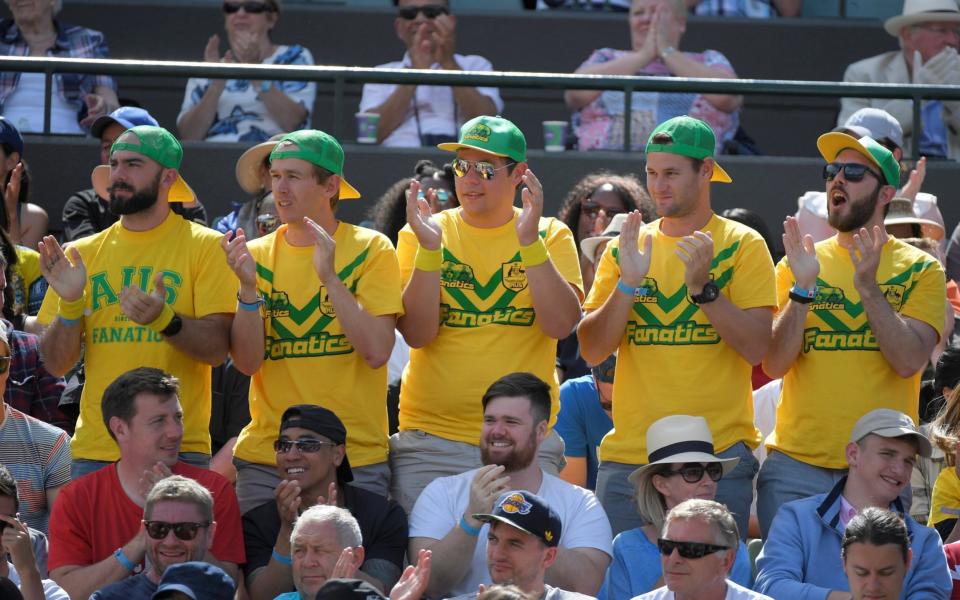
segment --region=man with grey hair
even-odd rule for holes
[[[734,562],[740,538],[734,517],[723,505],[713,501],[694,498],[680,503],[667,514],[658,544],[660,552],[665,586],[638,597],[643,600],[771,600],[768,596],[754,592],[727,579],[727,575]]]
[[[314,600],[319,589],[330,579],[341,578],[352,578],[363,562],[364,552],[359,524],[348,510],[336,506],[323,504],[313,506],[302,513],[295,523],[291,536],[292,571],[296,591],[278,595],[275,600]]]

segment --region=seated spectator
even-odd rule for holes
[[[607,48],[597,49],[575,72],[579,74],[614,75],[643,75],[718,78],[736,78],[736,74],[726,57],[712,49],[697,53],[678,50],[687,20],[684,0],[632,0],[629,19],[632,48],[626,51]],[[630,146],[635,150],[642,150],[655,126],[673,117],[687,115],[707,122],[714,131],[716,142],[715,152],[719,154],[727,141],[732,139],[738,127],[742,97],[716,94],[634,92],[632,103]],[[621,150],[624,146],[624,100],[622,92],[609,90],[566,90],[565,97],[566,106],[574,111],[572,118],[573,129],[580,150]]]
[[[39,242],[47,232],[49,218],[47,213],[42,207],[30,202],[30,173],[29,168],[24,160],[24,143],[20,133],[12,121],[0,116],[0,179],[3,183],[4,197],[3,210],[0,224],[15,244],[19,247],[23,246],[35,251]]]
[[[938,242],[944,238],[945,233],[943,224],[931,219],[921,217],[917,215],[913,201],[899,195],[891,200],[888,211],[884,218],[884,226],[888,234],[894,237],[902,239],[911,238],[925,238]],[[942,258],[938,256],[938,260],[942,263]]]
[[[709,500],[694,498],[685,501],[670,510],[663,524],[657,544],[661,557],[664,586],[637,597],[637,600],[771,600],[771,598],[741,586],[727,578],[735,559],[737,545],[740,537],[734,517],[722,504]]]
[[[546,600],[585,600],[592,597],[546,585],[544,581],[547,569],[553,565],[557,559],[558,543],[562,533],[562,523],[558,514],[539,496],[524,490],[515,490],[503,493],[496,502],[491,513],[471,515],[477,520],[489,524],[486,555],[490,579],[497,585],[514,585],[531,597]],[[472,600],[478,597],[478,592],[457,597],[457,600]]]
[[[741,17],[755,18],[792,17],[799,17],[803,0],[684,0],[691,13],[700,16]]]
[[[555,429],[564,442],[564,458],[567,464],[560,473],[560,478],[567,482],[595,491],[598,462],[598,450],[602,439],[613,427],[611,415],[613,398],[613,381],[617,358],[614,354],[592,369],[589,375],[567,380],[560,386],[560,406]]]
[[[656,543],[665,525],[665,515],[675,507],[692,498],[712,500],[716,497],[717,482],[737,465],[739,458],[720,459],[712,453],[713,438],[703,417],[672,415],[660,419],[652,424],[646,432],[650,462],[632,473],[628,479],[636,486],[636,500],[638,511],[647,525],[617,534],[613,544],[614,558],[598,597],[602,600],[616,600],[642,595],[661,586],[664,576]],[[745,545],[738,539],[736,544],[730,544],[735,558],[727,576],[735,583],[745,587],[751,585],[751,562]]]
[[[315,596],[316,600],[385,600],[385,596],[376,588],[365,580],[346,577],[340,577],[333,579],[329,579],[320,587]],[[412,565],[408,566],[400,580],[392,589],[389,596],[390,600],[421,600],[430,575],[430,551],[422,551],[415,567]],[[312,595],[307,599],[314,599]]]
[[[105,38],[101,32],[57,21],[55,17],[62,5],[61,1],[39,0],[6,2],[12,14],[12,19],[5,18],[0,23],[0,55],[69,58],[108,58],[108,50]],[[112,77],[101,75],[85,75],[70,73],[60,73],[53,76],[53,88],[56,92],[51,94],[50,132],[56,133],[81,134],[97,117],[109,113],[118,106],[115,83]],[[45,96],[45,77],[42,72],[30,73],[13,72],[4,74],[7,80],[0,91],[0,108],[4,117],[23,132],[42,132],[43,127]]]
[[[420,160],[415,164],[413,177],[400,180],[390,187],[369,211],[368,216],[373,222],[372,228],[385,234],[396,245],[399,232],[407,222],[406,207],[406,198],[411,180],[416,180],[420,186],[420,195],[429,202],[433,214],[447,209],[461,206],[456,195],[452,166],[448,163],[441,167],[428,160]]]
[[[853,600],[899,600],[904,580],[911,563],[910,541],[906,524],[897,514],[875,507],[868,507],[852,518],[845,528],[841,545],[841,557]]]
[[[242,202],[231,202],[231,212],[214,220],[212,227],[222,233],[235,233],[238,228],[243,230],[249,240],[262,236],[258,220],[261,214],[269,214],[263,208],[268,198],[273,205],[272,182],[270,174],[270,154],[283,134],[276,134],[266,141],[247,149],[237,161],[235,169],[236,179],[243,191],[252,197]],[[272,213],[276,217],[275,204]],[[276,223],[270,231],[280,224]]]
[[[930,426],[932,440],[945,457],[945,463],[935,479],[930,497],[928,525],[938,531],[945,545],[960,541],[960,527],[956,527],[960,518],[960,481],[957,458],[960,447],[960,395],[960,388],[954,388],[946,398],[946,403],[937,418]]]
[[[232,578],[217,566],[203,562],[193,561],[169,566],[164,572],[156,591],[150,600],[184,600],[184,596],[190,600],[232,600],[236,590],[236,586]]]
[[[0,537],[0,548],[5,556],[0,560],[0,577],[7,578],[21,591],[27,600],[70,600],[65,591],[53,581],[46,578],[45,564],[41,566],[37,561],[37,539],[33,537],[35,532],[19,520],[16,515],[5,513],[0,515],[3,533]],[[0,598],[8,600],[12,597],[0,590]],[[46,539],[42,537],[44,560],[46,557]]]
[[[844,74],[844,82],[868,83],[923,84],[929,85],[960,84],[960,58],[956,52],[960,43],[957,29],[960,24],[960,9],[954,0],[908,0],[904,3],[902,14],[885,20],[884,27],[885,31],[899,40],[900,49],[867,58],[849,65]],[[922,131],[919,148],[921,156],[960,159],[960,102],[932,99],[923,101],[921,112]],[[904,136],[902,147],[912,147],[913,123],[913,102],[909,99],[895,99],[843,98],[837,122],[842,125],[856,111],[864,107],[880,108],[892,115],[901,125]]]
[[[594,595],[599,587],[610,560],[612,538],[606,515],[593,493],[545,473],[536,460],[539,447],[546,436],[550,409],[550,387],[530,373],[512,373],[492,383],[483,397],[483,423],[480,441],[480,455],[483,466],[455,476],[437,478],[427,486],[417,500],[410,517],[410,556],[422,549],[432,549],[432,574],[428,590],[429,596],[460,595],[475,592],[479,584],[490,582],[486,561],[488,526],[472,515],[491,512],[498,497],[509,489],[532,491],[542,498],[556,511],[564,525],[555,562],[546,573],[546,582],[554,587]]]
[[[120,460],[73,481],[59,495],[51,517],[50,538],[56,540],[50,547],[50,575],[74,598],[87,598],[92,592],[129,576],[146,557],[146,537],[141,524],[146,497],[154,481],[174,474],[189,477],[204,486],[213,496],[218,534],[211,544],[211,553],[228,573],[238,574],[238,565],[245,563],[239,510],[235,494],[229,482],[218,474],[186,464],[178,459],[184,427],[179,395],[179,380],[155,368],[138,368],[123,374],[107,386],[102,401],[103,422],[119,448]]]
[[[92,187],[76,192],[67,199],[62,211],[63,235],[65,241],[73,241],[99,232],[109,227],[118,220],[119,215],[110,210],[110,199],[99,195]],[[99,165],[109,165],[112,145],[125,130],[139,125],[158,125],[157,121],[144,109],[132,106],[124,106],[95,120],[90,129],[91,136],[100,140],[100,152]],[[171,209],[188,220],[206,225],[207,219],[205,209],[198,200],[190,203],[176,202],[170,204]]]
[[[777,598],[823,598],[832,593],[850,592],[850,586],[839,563],[844,529],[858,512],[868,507],[888,508],[903,516],[909,533],[913,559],[904,581],[902,599],[946,598],[951,588],[951,578],[946,568],[942,544],[936,532],[922,526],[906,515],[899,496],[907,484],[917,455],[930,456],[931,444],[917,429],[910,416],[882,407],[868,412],[857,421],[845,451],[849,472],[839,480],[831,491],[783,504],[777,513],[757,562],[758,570],[755,589]]]
[[[20,522],[22,521],[19,511],[20,507],[19,493],[16,481],[6,466],[0,464],[0,519],[7,517],[13,518]],[[27,525],[27,530],[30,540],[36,568],[41,577],[48,577],[48,539],[44,533]]]
[[[626,12],[630,10],[631,0],[536,0],[535,7],[538,10],[556,9],[569,10],[603,11],[618,12]],[[525,5],[528,5],[529,0],[525,0]]]
[[[177,125],[181,140],[228,141],[253,143],[266,141],[274,135],[309,127],[316,94],[316,83],[304,81],[258,81],[191,78],[188,82]],[[204,51],[204,62],[226,62],[279,65],[313,65],[313,57],[308,49],[299,45],[277,45],[272,38],[272,32],[278,21],[281,11],[281,0],[227,0],[222,5],[229,48],[224,55],[220,55],[220,37],[216,34],[210,37]]]
[[[156,482],[147,494],[143,510],[143,525],[137,535],[145,547],[146,567],[138,574],[107,585],[90,596],[90,600],[125,600],[137,598],[145,598],[156,591],[163,575],[169,567],[176,564],[204,560],[208,555],[218,526],[214,518],[214,501],[209,491],[194,480],[173,474]]]
[[[380,114],[376,140],[384,146],[397,147],[431,146],[456,139],[461,125],[478,116],[500,114],[504,107],[497,88],[487,87],[404,85],[369,83],[364,85],[359,111]],[[378,65],[378,68],[493,71],[491,63],[482,56],[456,54],[456,16],[451,14],[449,0],[393,0],[397,10],[394,28],[397,36],[407,49],[402,60]]]
[[[353,478],[346,450],[346,429],[338,417],[328,409],[313,405],[299,405],[288,408],[282,415],[279,436],[275,443],[277,469],[281,480],[276,490],[276,499],[253,509],[242,515],[247,559],[244,569],[250,594],[256,598],[271,598],[294,589],[289,561],[291,533],[298,514],[316,504],[328,504],[346,508],[358,522],[363,538],[364,558],[356,575],[370,582],[381,591],[389,591],[401,575],[407,543],[407,518],[399,505],[381,496],[350,484]]]

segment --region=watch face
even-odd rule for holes
[[[713,281],[709,281],[704,287],[701,296],[706,300],[715,300],[718,296],[720,292],[718,287]]]

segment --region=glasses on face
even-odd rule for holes
[[[165,539],[171,529],[179,540],[190,541],[195,538],[200,528],[208,527],[211,523],[209,521],[200,523],[188,522],[171,523],[160,521],[143,521],[148,535],[153,539],[160,540]]]
[[[722,464],[718,462],[702,464],[698,463],[688,463],[676,470],[667,471],[663,476],[669,476],[680,475],[685,482],[693,484],[701,481],[705,472],[713,482],[717,482],[722,478],[723,472]]]
[[[670,556],[676,550],[682,558],[689,559],[698,559],[710,554],[731,549],[725,546],[695,542],[688,542],[676,541],[660,538],[658,541],[658,547],[661,554],[665,556]]]
[[[12,360],[11,356],[0,356],[0,374],[6,373],[8,370]]]
[[[251,1],[244,2],[223,2],[222,9],[225,14],[235,14],[242,8],[247,14],[260,14],[266,12],[273,12],[273,7],[267,3]]]
[[[505,169],[511,165],[507,164],[500,167],[495,167],[492,163],[485,161],[469,161],[461,158],[457,158],[452,161],[452,168],[456,177],[461,178],[466,176],[473,167],[482,180],[489,180],[493,178],[498,170]]]
[[[951,27],[943,25],[924,24],[920,24],[915,27],[923,29],[932,33],[943,36],[960,37],[960,28]]]
[[[605,212],[606,216],[611,218],[616,215],[626,212],[624,209],[605,207],[594,201],[589,199],[581,202],[581,213],[592,219],[596,219],[601,209]]]
[[[274,448],[275,452],[283,454],[289,452],[293,447],[297,447],[301,453],[309,454],[319,452],[324,446],[334,447],[339,445],[333,442],[309,439],[297,440],[289,440],[281,439],[274,442]]]
[[[449,9],[442,5],[424,5],[422,6],[406,6],[398,9],[398,13],[399,17],[408,20],[413,20],[417,18],[418,14],[422,12],[425,17],[429,19],[434,19],[440,16],[449,14]]]
[[[851,182],[860,182],[868,172],[881,182],[885,182],[882,176],[865,165],[857,163],[845,163],[833,162],[825,165],[823,169],[823,178],[828,181],[832,181],[842,170],[845,179]]]

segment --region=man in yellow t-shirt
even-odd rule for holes
[[[582,353],[588,363],[597,363],[619,348],[614,384],[613,429],[601,442],[596,492],[610,519],[614,534],[643,525],[633,505],[634,490],[627,478],[639,465],[657,460],[645,448],[644,433],[653,422],[672,413],[705,417],[717,447],[700,449],[723,458],[739,457],[739,465],[719,482],[716,497],[733,512],[742,535],[746,534],[757,462],[751,451],[760,441],[754,424],[751,385],[752,365],[759,363],[769,346],[775,294],[772,260],[761,236],[755,230],[714,214],[710,199],[710,182],[732,182],[714,159],[715,136],[707,123],[684,115],[664,122],[653,131],[646,146],[647,188],[661,218],[643,227],[639,212],[630,213],[618,239],[612,240],[601,259],[594,285],[583,307],[588,313],[577,330]]]
[[[766,441],[769,453],[758,478],[758,515],[765,536],[778,508],[786,502],[828,491],[846,474],[845,437],[859,418],[873,409],[888,408],[907,414],[917,422],[920,375],[943,328],[945,304],[944,272],[940,264],[927,254],[885,233],[883,220],[900,180],[900,166],[892,153],[870,137],[856,138],[841,132],[823,134],[816,143],[824,160],[829,224],[839,233],[815,245],[810,235],[802,236],[794,216],[784,222],[785,257],[776,267],[779,310],[774,327],[774,342],[762,365],[769,376],[784,378],[774,432]]]
[[[441,150],[457,152],[453,164],[457,194],[462,206],[431,216],[429,202],[418,198],[419,184],[412,183],[408,194],[407,225],[399,234],[398,248],[404,291],[404,313],[397,325],[411,349],[410,360],[402,379],[398,433],[391,438],[392,497],[409,512],[423,488],[437,477],[457,475],[481,465],[478,445],[482,421],[481,397],[492,382],[513,371],[531,372],[551,385],[553,402],[549,425],[553,427],[559,407],[555,360],[557,340],[569,336],[579,317],[582,285],[576,249],[570,229],[554,218],[542,218],[543,188],[526,163],[526,139],[514,123],[500,117],[479,116],[463,125],[458,143],[439,144]],[[552,474],[557,474],[563,455],[562,440],[552,431],[540,449],[541,464]],[[517,188],[523,184],[522,209],[513,207]]]
[[[273,499],[279,480],[273,446],[284,410],[295,404],[318,404],[342,417],[347,433],[347,447],[355,484],[386,497],[391,476],[388,468],[387,363],[394,343],[396,318],[402,311],[399,270],[395,251],[385,235],[335,219],[337,202],[361,197],[343,176],[344,153],[336,139],[319,130],[301,130],[283,136],[270,154],[274,201],[283,225],[274,232],[248,243],[241,229],[233,240],[223,239],[228,262],[240,279],[239,303],[231,334],[231,354],[239,371],[252,375],[250,390],[250,422],[240,434],[234,451],[237,474],[237,493],[242,513]],[[265,321],[259,306],[265,304]]]
[[[180,218],[170,210],[169,202],[193,202],[195,195],[178,173],[182,160],[182,148],[174,136],[158,126],[138,126],[125,131],[112,145],[110,164],[95,167],[92,177],[95,189],[110,200],[110,208],[121,220],[101,232],[70,244],[67,255],[52,236],[46,236],[40,244],[40,270],[50,285],[37,319],[46,328],[40,345],[49,372],[61,376],[77,363],[83,343],[86,380],[80,403],[80,414],[72,444],[74,479],[120,458],[102,420],[100,401],[107,384],[134,367],[151,366],[172,374],[183,382],[184,422],[181,459],[205,468],[210,455],[211,365],[221,364],[228,354],[230,325],[235,307],[236,280],[219,255],[219,233]]]

